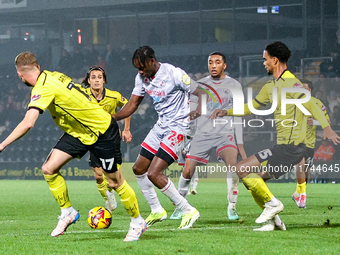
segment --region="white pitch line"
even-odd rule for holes
[[[244,226],[229,226],[213,227],[191,228],[190,231],[194,231],[199,230],[197,231],[212,230],[235,229],[239,229],[239,228],[252,230],[254,228],[259,227],[259,225],[253,225],[249,226],[242,225]],[[111,233],[118,233],[125,232],[129,231],[127,229],[123,230],[109,230],[111,231],[105,230],[94,229],[92,230],[70,231],[65,232],[67,236],[67,234],[72,234],[93,233],[106,233],[104,234]],[[146,230],[146,232],[158,232],[179,231],[185,231],[187,230],[182,230],[175,228],[161,228],[157,229],[155,228],[151,228]],[[4,234],[7,236],[15,236],[22,235],[20,236],[40,235],[46,235],[50,233],[22,233],[20,234]],[[304,227],[308,226],[309,227],[320,227],[324,225],[324,224],[319,223],[321,224],[303,224],[302,226]],[[300,224],[292,224],[287,226],[288,231],[290,227],[298,227],[302,225]]]

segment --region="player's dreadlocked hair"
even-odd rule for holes
[[[216,55],[217,55],[221,56],[225,64],[226,62],[226,57],[223,53],[219,52],[215,51],[217,52],[213,52],[209,54],[209,56]]]
[[[82,84],[86,87],[88,87],[91,85],[88,82],[88,80],[90,77],[91,72],[95,70],[101,71],[103,75],[104,83],[105,84],[107,84],[107,78],[106,73],[104,69],[98,66],[94,66],[90,67],[83,81],[82,80]]]
[[[134,52],[132,59],[132,63],[134,66],[134,61],[136,60],[138,61],[140,65],[145,66],[146,61],[149,59],[155,59],[156,61],[155,53],[153,49],[149,46],[143,46],[139,48]]]
[[[277,57],[281,63],[286,64],[291,55],[291,51],[289,49],[285,44],[279,41],[277,41],[266,46],[265,50],[266,50],[271,57]]]
[[[16,56],[15,60],[15,64],[18,69],[19,70],[23,71],[24,70],[29,70],[33,68],[38,66],[37,60],[35,56],[35,55],[30,52],[23,52]]]

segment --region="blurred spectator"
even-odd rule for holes
[[[314,160],[317,161],[329,161],[333,160],[333,157],[335,153],[335,149],[331,141],[327,139],[323,139],[325,140],[322,140],[322,144],[320,146],[314,154]]]
[[[333,109],[333,114],[332,125],[333,125],[337,126],[333,128],[336,130],[340,128],[340,105],[335,105]]]
[[[331,112],[333,113],[333,110],[335,106],[340,104],[340,94],[337,92],[333,90],[329,93],[329,96],[327,98],[328,106]]]
[[[72,57],[69,52],[65,49],[63,49],[61,55],[58,65],[56,69],[56,70],[64,73],[68,75],[72,75],[70,74],[72,71],[72,64],[73,62]]]

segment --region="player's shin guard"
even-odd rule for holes
[[[253,197],[255,201],[263,211],[264,208],[264,203],[261,197],[259,196],[255,193],[250,190],[248,190]]]
[[[58,203],[61,209],[63,209],[71,207],[71,203],[69,199],[67,187],[64,177],[59,173],[55,173],[57,174],[49,175],[45,175],[44,173],[44,177],[47,182],[52,193],[54,197]]]
[[[136,178],[138,183],[145,198],[149,204],[151,208],[151,212],[154,213],[160,213],[164,210],[159,200],[156,192],[154,188],[154,186],[147,176],[147,171],[145,174],[141,175],[136,175]]]
[[[110,189],[108,189],[109,184],[106,178],[103,176],[104,178],[102,179],[104,179],[102,183],[99,184],[98,182],[97,185],[98,190],[103,198],[104,198],[105,201],[109,201],[108,200],[107,196],[106,191]]]
[[[168,182],[164,188],[160,190],[160,191],[170,199],[175,206],[183,212],[183,214],[190,212],[193,208],[184,197],[180,195],[172,181],[168,178]]]
[[[231,172],[227,172],[227,185],[228,193],[227,198],[229,203],[228,210],[234,208],[236,204],[238,196],[238,190],[239,178],[236,173]]]
[[[242,180],[247,189],[252,191],[255,194],[262,199],[264,203],[266,203],[270,201],[274,196],[273,195],[264,181],[259,175],[255,173],[251,173],[244,178]]]
[[[178,191],[185,199],[187,195],[189,190],[191,180],[189,179],[185,179],[182,174],[181,175],[178,182]]]
[[[297,187],[296,191],[299,195],[303,193],[306,193],[306,186],[307,186],[306,182],[305,182],[301,184],[297,183]]]
[[[124,181],[122,185],[116,189],[116,191],[120,197],[120,199],[125,208],[131,217],[134,218],[138,217],[140,214],[139,207],[135,192],[134,191],[129,184],[125,181]]]

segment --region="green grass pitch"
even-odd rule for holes
[[[55,238],[49,236],[57,223],[57,217],[60,213],[59,207],[52,196],[45,181],[4,180],[0,181],[0,254],[340,254],[340,200],[338,184],[307,184],[307,209],[299,209],[290,198],[295,189],[295,183],[277,183],[273,182],[268,184],[274,195],[284,203],[285,209],[280,215],[287,227],[287,231],[257,232],[251,230],[257,226],[254,221],[262,212],[241,183],[240,188],[237,210],[240,217],[240,221],[229,221],[226,216],[227,201],[226,196],[226,183],[220,182],[200,182],[198,186],[198,194],[188,196],[188,201],[200,211],[201,217],[195,224],[193,228],[188,230],[178,230],[179,220],[168,220],[155,224],[146,231],[138,242],[123,242],[129,226],[130,219],[119,200],[118,207],[113,214],[113,222],[109,229],[101,230],[91,229],[86,222],[88,210],[96,206],[104,205],[104,202],[96,188],[95,181],[67,181],[70,196],[72,204],[80,213],[80,221],[72,225],[65,234]],[[136,182],[129,182],[135,190],[139,201],[142,217],[147,217],[150,210]],[[170,216],[174,207],[164,195],[158,194],[161,202]]]

